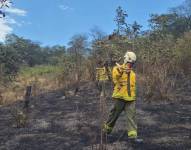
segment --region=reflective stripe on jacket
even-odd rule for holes
[[[120,68],[117,66],[116,65],[113,69],[112,73],[112,77],[114,84],[114,89],[112,97],[122,99],[128,101],[132,101],[136,99],[136,76],[135,72],[131,70],[128,74],[125,70],[125,69]],[[123,65],[121,66],[124,68],[127,66]]]

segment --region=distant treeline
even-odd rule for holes
[[[150,29],[146,31],[141,31],[141,26],[136,21],[132,24],[128,24],[128,13],[119,6],[116,10],[116,14],[115,18],[116,28],[110,35],[106,35],[104,32],[97,28],[93,28],[90,32],[91,40],[90,42],[87,35],[79,34],[72,37],[67,47],[58,45],[50,47],[43,47],[38,43],[32,41],[15,35],[9,35],[4,43],[0,44],[0,76],[2,80],[13,75],[16,75],[20,68],[24,66],[33,67],[36,65],[59,65],[65,67],[65,73],[74,71],[79,79],[83,78],[84,73],[88,74],[90,80],[95,78],[94,74],[96,63],[101,59],[110,61],[115,54],[122,56],[126,50],[131,50],[135,51],[138,57],[137,68],[137,72],[143,75],[143,85],[145,85],[145,91],[147,98],[154,98],[158,92],[161,98],[170,99],[175,98],[169,96],[175,86],[179,86],[177,80],[186,80],[190,77],[191,71],[191,4],[191,0],[186,0],[183,4],[175,8],[171,8],[169,12],[164,14],[152,14],[149,19]]]

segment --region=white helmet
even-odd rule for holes
[[[128,52],[130,51],[126,52],[125,56],[124,57],[124,62],[125,64],[129,62],[130,63],[135,63],[136,61],[136,54],[133,52]]]

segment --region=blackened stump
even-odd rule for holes
[[[25,95],[25,99],[24,108],[27,109],[28,109],[31,96],[32,90],[32,86],[27,86]]]

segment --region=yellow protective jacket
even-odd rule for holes
[[[115,66],[113,69],[112,73],[112,77],[114,85],[114,90],[112,96],[113,98],[117,98],[122,99],[126,101],[131,101],[136,100],[136,76],[135,72],[131,70],[128,74],[125,70],[126,69],[121,69],[126,67],[126,65],[122,65],[122,67]]]
[[[106,67],[102,67],[100,68],[96,68],[96,80],[99,81],[104,81],[111,80],[108,78],[111,78],[111,69],[110,68],[106,69]]]

